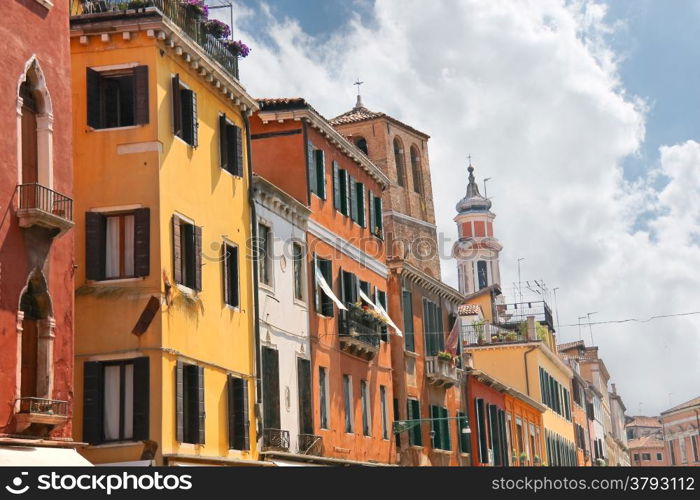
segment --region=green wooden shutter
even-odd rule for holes
[[[402,295],[402,304],[404,324],[403,325],[404,332],[405,350],[411,352],[415,352],[414,327],[413,321],[412,300],[412,295],[410,291],[403,290]]]
[[[383,227],[383,204],[381,196],[379,196],[374,199],[375,203],[375,207],[376,227],[379,234],[381,235]]]
[[[346,203],[346,210],[345,215],[352,216],[352,201],[354,197],[352,193],[352,189],[351,187],[354,183],[353,177],[346,171],[345,195]]]
[[[318,184],[317,179],[317,172],[315,164],[314,146],[309,140],[307,143],[307,169],[308,175],[309,193],[317,193],[317,188]]]
[[[475,404],[477,420],[479,451],[479,462],[483,464],[488,463],[488,447],[486,429],[486,420],[484,400],[480,398],[475,399]]]
[[[86,216],[85,220],[86,226],[86,239],[85,243],[86,247],[86,279],[98,281],[105,279],[106,251],[106,218],[103,214],[96,212],[86,212]]]
[[[182,261],[182,248],[181,225],[179,217],[173,214],[172,221],[172,234],[173,256],[173,280],[175,284],[183,284]]]
[[[348,176],[346,170],[340,168],[339,172],[339,176],[340,186],[339,184],[340,209],[341,213],[346,216],[349,214],[349,210],[347,194]]]
[[[316,192],[322,200],[326,200],[326,181],[325,156],[325,152],[322,150],[317,150],[315,152],[316,173],[316,177],[317,187]]]
[[[332,161],[333,175],[333,192],[334,208],[339,211],[341,210],[341,201],[340,170],[336,161],[334,160]]]
[[[357,194],[356,181],[353,176],[349,176],[348,187],[348,204],[350,211],[351,220],[357,222],[358,218],[357,201]]]
[[[150,208],[141,208],[134,211],[134,274],[138,277],[144,277],[149,275],[150,271]]]
[[[366,227],[365,201],[365,188],[363,183],[358,182],[356,185],[357,191],[357,209],[358,215],[357,219],[358,223],[362,228]]]
[[[373,235],[376,234],[376,226],[375,205],[373,192],[369,189],[368,194],[369,220],[370,231]]]
[[[442,442],[441,449],[451,451],[451,440],[450,423],[448,411],[444,406],[439,408],[442,420],[440,421],[441,425],[441,434]]]
[[[87,104],[87,124],[94,129],[98,129],[102,127],[101,118],[100,85],[100,73],[89,68],[86,68]]]
[[[442,444],[441,431],[440,420],[435,420],[440,417],[439,407],[430,404],[429,408],[429,412],[431,420],[431,447],[434,449],[442,449]]]
[[[141,357],[133,360],[133,440],[140,441],[149,439],[149,416],[150,390],[150,382],[149,361],[149,357]]]
[[[233,126],[235,140],[234,141],[235,147],[234,154],[235,164],[233,170],[234,175],[241,177],[245,176],[244,175],[244,169],[243,162],[244,164],[243,151],[243,132],[241,128],[237,126]]]
[[[147,124],[149,121],[149,93],[148,70],[148,66],[142,65],[134,68],[134,95],[133,99],[134,105],[134,118],[135,124],[140,125]]]
[[[102,417],[103,407],[103,393],[104,387],[102,362],[85,362],[83,366],[84,371],[83,378],[83,433],[82,440],[90,444],[100,444],[103,440],[103,421]]]
[[[191,144],[194,148],[198,148],[198,131],[199,127],[198,118],[198,113],[197,94],[191,90],[192,106],[191,104],[192,114],[192,139]]]

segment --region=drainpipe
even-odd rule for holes
[[[255,396],[257,415],[256,414],[257,426],[257,438],[260,439],[262,432],[261,424],[262,412],[262,383],[261,378],[262,364],[261,359],[260,336],[259,306],[258,285],[259,280],[258,273],[258,259],[257,246],[255,243],[257,240],[257,219],[253,189],[253,170],[251,140],[250,123],[246,113],[243,117],[245,123],[246,131],[247,168],[249,183],[249,187],[248,191],[251,214],[251,231],[253,246],[253,264],[252,268],[253,284],[253,304],[255,344]]]
[[[537,346],[533,346],[527,350],[523,355],[524,359],[525,374],[526,386],[526,392],[529,397],[530,395],[529,372],[528,367],[528,363],[527,358],[529,354],[537,348]]]

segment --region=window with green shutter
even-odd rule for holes
[[[317,172],[315,162],[315,156],[314,151],[315,149],[312,143],[309,140],[307,143],[307,171],[309,188],[309,192],[318,194],[317,191],[318,184],[317,179]]]
[[[323,150],[315,150],[314,153],[315,157],[316,175],[316,182],[317,184],[315,192],[321,199],[326,200],[326,195],[325,154]]]
[[[457,414],[458,427],[459,435],[458,439],[459,443],[459,452],[466,454],[471,454],[471,444],[468,419],[464,413],[458,411]]]
[[[409,434],[409,444],[412,446],[423,446],[422,440],[421,425],[417,424],[412,426],[408,432]],[[408,399],[407,405],[408,415],[408,420],[417,420],[421,418],[420,411],[420,402],[416,399]]]
[[[340,168],[339,173],[339,202],[340,212],[345,216],[349,215],[349,208],[347,192],[348,186],[348,174],[346,170]]]
[[[340,173],[341,169],[339,167],[337,162],[334,160],[332,161],[333,175],[333,195],[334,207],[337,211],[341,211],[341,192]]]
[[[376,223],[375,206],[375,202],[374,200],[375,198],[373,193],[370,189],[368,192],[368,204],[369,222],[369,226],[371,234],[375,235],[377,230]]]
[[[357,209],[357,223],[362,227],[366,227],[365,206],[365,188],[363,183],[357,182],[355,186],[356,186],[356,195],[357,203],[356,201]]]
[[[348,204],[350,211],[350,216],[353,221],[357,222],[358,218],[357,195],[356,181],[353,176],[349,176],[348,181]]]

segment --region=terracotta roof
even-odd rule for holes
[[[579,341],[570,342],[557,345],[557,350],[560,352],[575,348],[585,347],[584,341],[583,340],[579,340]]]
[[[696,397],[698,398],[695,398],[680,404],[665,411],[661,413],[664,414],[683,409],[688,408],[695,406],[700,406],[700,397]]]
[[[302,97],[292,97],[290,98],[286,97],[284,98],[258,98],[256,99],[262,110],[270,110],[279,108],[288,109],[293,109],[312,108]]]
[[[628,449],[645,448],[663,448],[664,444],[662,440],[659,439],[655,436],[651,435],[649,436],[645,436],[637,439],[633,439],[628,442]]]
[[[458,311],[458,315],[461,316],[478,315],[482,315],[482,311],[481,306],[477,305],[469,304],[464,304],[459,306]]]
[[[418,135],[428,139],[429,135],[414,128],[382,112],[375,112],[371,111],[362,105],[360,101],[354,108],[349,111],[329,120],[329,121],[334,127],[376,119],[383,118],[396,124]]]
[[[659,417],[635,416],[630,416],[631,420],[625,425],[628,427],[632,426],[655,427],[661,427],[661,423]]]

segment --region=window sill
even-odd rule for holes
[[[107,449],[110,448],[119,448],[133,446],[142,444],[142,441],[121,441],[117,442],[113,442],[103,443],[95,445],[90,445],[91,448]]]
[[[308,309],[308,305],[306,301],[295,298],[294,300],[294,304],[301,307],[305,309]]]
[[[258,286],[262,289],[268,292],[270,292],[270,294],[274,296],[274,288],[272,284],[268,284],[261,281],[258,281]]]
[[[173,135],[173,137],[181,142],[185,145],[190,148],[195,149],[195,146],[187,142],[187,141],[180,137],[176,135]]]
[[[241,312],[241,310],[240,306],[233,306],[229,304],[225,304],[225,309],[226,309],[232,312]]]
[[[434,454],[435,453],[442,455],[449,455],[453,454],[453,451],[449,450],[445,450],[432,448],[431,450]]]
[[[424,448],[424,446],[422,445],[409,445],[409,448],[414,450],[418,450],[422,451]]]
[[[114,284],[124,283],[128,283],[142,281],[146,278],[144,277],[134,277],[132,278],[120,278],[116,279],[94,280],[86,280],[86,283],[90,285],[101,286],[108,286]]]
[[[181,293],[189,296],[194,299],[199,299],[199,291],[196,290],[188,287],[185,285],[178,283],[177,282],[176,287]]]
[[[99,129],[88,126],[89,131],[94,132],[105,132],[118,131],[135,129],[144,126],[142,125],[131,125],[129,126],[113,127],[103,128],[99,128]]]
[[[404,351],[404,355],[411,358],[418,359],[419,357],[420,356],[416,353],[411,351]]]
[[[243,179],[243,177],[242,175],[238,175],[227,170],[223,168],[220,168],[221,171],[225,172],[235,179]]]

